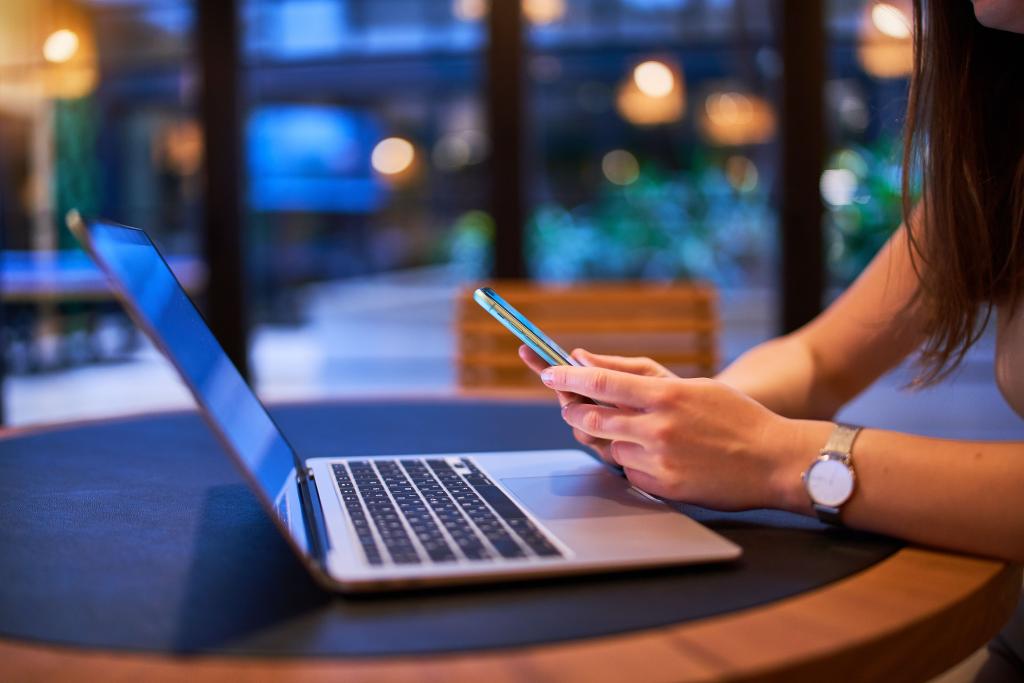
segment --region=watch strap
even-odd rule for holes
[[[851,457],[853,445],[862,428],[858,426],[837,422],[821,452],[822,457],[834,457],[839,459],[852,471],[852,461]],[[841,514],[841,506],[828,506],[816,502],[812,500],[812,506],[819,520],[830,525],[842,525]]]
[[[827,506],[817,503],[811,503],[819,520],[829,525],[838,526],[842,525],[842,521],[840,517],[840,509],[837,507]]]
[[[853,444],[862,427],[841,423],[836,423],[822,451],[842,455],[848,462],[852,450]]]

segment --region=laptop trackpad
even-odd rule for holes
[[[665,512],[667,508],[662,504],[649,500],[634,490],[623,480],[604,473],[589,475],[572,475],[506,478],[500,480],[533,514],[542,519],[571,519],[638,515]]]

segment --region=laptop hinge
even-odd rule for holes
[[[302,514],[311,548],[311,555],[322,566],[326,565],[327,552],[330,546],[324,517],[316,484],[311,467],[302,469],[302,475],[296,477],[299,496],[302,506]]]

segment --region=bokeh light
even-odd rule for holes
[[[44,42],[42,50],[44,58],[49,62],[57,64],[67,62],[77,53],[80,43],[78,35],[75,32],[68,29],[60,29],[49,35]]]
[[[756,164],[750,159],[741,155],[732,155],[726,160],[724,168],[726,177],[731,186],[738,192],[750,192],[757,188],[759,177],[759,173]]]
[[[397,137],[390,137],[379,142],[372,151],[371,160],[372,167],[379,173],[390,176],[400,174],[409,169],[415,160],[415,149],[411,142],[403,138]]]
[[[639,178],[639,164],[635,156],[627,150],[617,149],[611,151],[604,155],[601,165],[603,173],[608,180],[616,185],[625,186],[633,183]]]
[[[731,146],[764,143],[774,135],[776,127],[776,116],[773,108],[766,100],[755,95],[736,91],[721,91],[712,93],[705,99],[703,116],[700,122],[701,131],[708,141],[718,145]]]
[[[479,21],[483,19],[487,14],[489,10],[489,5],[488,0],[453,0],[452,5],[452,13],[459,20],[468,22]]]
[[[452,171],[465,167],[469,162],[471,150],[467,141],[459,135],[447,135],[438,140],[435,144],[432,151],[432,159],[435,166],[441,170]]]
[[[435,167],[445,171],[455,171],[471,165],[479,163],[485,159],[489,150],[489,140],[481,131],[470,129],[447,134],[441,137],[435,144],[432,150],[431,157]]]
[[[836,106],[838,116],[841,123],[848,129],[856,133],[864,133],[870,122],[870,115],[867,106],[862,97],[852,94],[844,94],[840,98]]]
[[[821,176],[819,186],[822,198],[830,205],[839,207],[851,205],[858,186],[858,180],[856,175],[853,171],[843,168],[832,168],[824,171]]]
[[[202,130],[197,120],[182,120],[166,126],[154,140],[154,155],[162,157],[167,166],[181,176],[187,176],[197,174],[201,167],[203,156],[203,149]]]
[[[547,25],[558,21],[564,17],[566,10],[565,0],[522,0],[522,10],[525,17],[531,24],[539,26]]]
[[[527,21],[536,26],[542,26],[554,23],[562,19],[566,12],[566,0],[521,0],[521,5],[523,16]],[[490,9],[490,0],[453,0],[451,7],[453,15],[459,20],[469,22],[480,21],[486,17]],[[499,0],[503,2],[509,0]]]
[[[903,78],[911,73],[913,66],[912,24],[906,12],[894,3],[876,3],[867,7],[862,18],[857,52],[858,60],[863,68],[869,75],[882,79]]]
[[[638,89],[644,94],[650,97],[658,98],[667,96],[672,92],[675,86],[675,78],[670,68],[662,62],[655,60],[650,60],[637,65],[633,71],[633,79]]]
[[[883,34],[892,38],[901,39],[909,38],[912,32],[910,20],[899,8],[887,3],[877,3],[871,8],[870,13],[872,24]]]
[[[637,65],[621,83],[618,88],[615,97],[616,109],[623,118],[634,125],[647,126],[671,123],[681,119],[686,110],[685,85],[681,71],[677,66],[658,60],[647,60]]]

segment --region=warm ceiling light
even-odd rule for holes
[[[468,22],[481,21],[487,14],[489,9],[488,0],[453,0],[452,5],[452,12],[457,19]]]
[[[371,157],[372,167],[378,172],[384,175],[397,175],[408,169],[413,163],[415,156],[415,149],[410,141],[396,137],[391,137],[381,141],[374,147]]]
[[[913,68],[913,52],[912,29],[906,13],[897,4],[879,2],[866,9],[861,25],[857,54],[860,64],[868,74],[877,78],[904,78],[910,74]]]
[[[686,108],[685,85],[681,69],[656,60],[650,60],[637,65],[619,87],[615,99],[616,108],[622,117],[631,123],[642,126],[666,124],[677,121],[682,118]]]
[[[889,37],[899,39],[905,39],[911,36],[911,26],[909,21],[902,11],[889,3],[877,3],[872,7],[870,15],[872,22],[879,32]]]
[[[671,93],[675,86],[675,78],[670,68],[660,61],[650,60],[637,65],[633,71],[633,79],[638,89],[644,94],[650,97],[664,97]]]
[[[522,0],[522,10],[525,17],[531,24],[538,25],[545,25],[553,23],[563,18],[565,14],[566,10],[565,0]]]
[[[708,116],[716,122],[724,125],[747,124],[753,117],[753,104],[749,97],[739,92],[722,92],[710,95],[705,102],[705,110]]]
[[[75,55],[78,50],[80,42],[77,34],[73,31],[66,29],[61,29],[54,32],[47,37],[43,45],[43,55],[46,60],[53,63],[63,63],[68,61]]]
[[[766,100],[756,95],[733,91],[711,93],[705,100],[703,115],[700,121],[701,131],[708,140],[716,145],[733,146],[764,143],[771,138],[775,131],[776,121],[774,110]]]
[[[526,20],[532,24],[541,26],[553,23],[562,19],[566,12],[566,5],[565,0],[521,0],[522,13]],[[469,22],[480,21],[486,17],[489,11],[490,0],[452,0],[452,13],[458,20]]]

